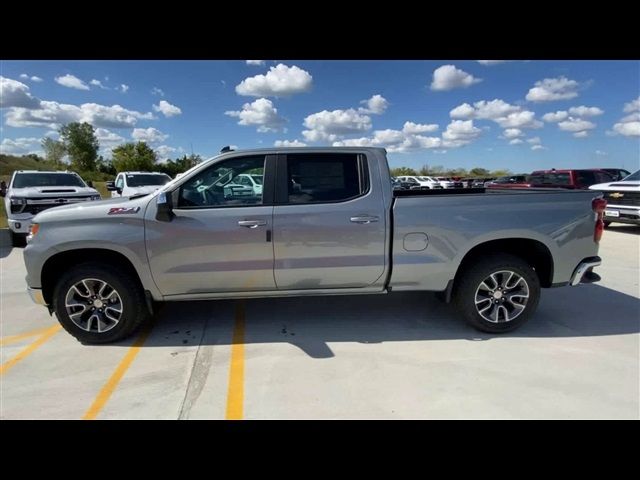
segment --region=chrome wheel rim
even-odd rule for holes
[[[529,297],[529,287],[526,281],[521,275],[509,270],[501,270],[492,273],[481,282],[476,291],[475,296],[475,304],[478,314],[484,319],[493,323],[504,323],[512,321],[518,317],[525,310]]]
[[[88,278],[80,281],[69,288],[65,298],[65,306],[67,314],[75,325],[85,331],[93,333],[104,333],[114,328],[120,321],[123,311],[123,304],[120,296],[116,289],[103,280],[92,278]]]

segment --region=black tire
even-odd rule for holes
[[[14,247],[24,247],[26,244],[26,234],[24,234],[16,233],[11,230],[9,230],[10,234],[11,246]]]
[[[146,305],[144,293],[138,281],[125,270],[100,262],[87,262],[72,267],[61,275],[53,291],[53,308],[59,321],[66,331],[82,343],[93,344],[102,344],[122,340],[132,335],[149,319],[150,315]],[[122,301],[122,312],[119,322],[111,329],[103,333],[90,332],[79,327],[70,318],[65,307],[65,298],[70,288],[83,279],[97,279],[106,282],[116,290]]]
[[[508,332],[520,327],[532,316],[536,309],[540,295],[540,283],[537,274],[529,264],[519,257],[508,254],[494,254],[480,259],[469,265],[461,272],[453,293],[453,302],[460,313],[469,324],[478,330],[489,333],[501,333]],[[523,310],[511,320],[495,323],[487,320],[479,313],[475,302],[477,290],[482,282],[493,273],[506,269],[515,273],[524,279],[528,285],[529,295]]]

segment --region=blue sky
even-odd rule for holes
[[[236,61],[1,61],[0,72],[2,79],[2,153],[20,154],[40,151],[39,140],[46,135],[56,137],[55,126],[70,121],[89,121],[97,128],[104,156],[110,157],[110,148],[125,141],[146,140],[166,159],[193,151],[209,158],[225,145],[252,148],[288,142],[311,145],[374,145],[387,147],[391,165],[501,168],[525,172],[539,168],[604,166],[637,169],[640,163],[640,61],[370,61],[240,60]]]

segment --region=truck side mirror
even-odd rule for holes
[[[117,189],[113,181],[107,181],[105,186],[108,191],[116,191]]]
[[[157,196],[156,203],[157,205],[156,220],[161,221],[168,222],[172,221],[172,220],[175,215],[173,212],[173,207],[172,192],[162,192]]]

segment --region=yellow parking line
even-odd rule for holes
[[[0,339],[0,346],[4,346],[18,342],[26,338],[29,338],[43,333],[48,330],[50,326],[46,327],[43,327],[23,333],[4,337]]]
[[[0,375],[2,375],[17,363],[25,358],[42,345],[61,329],[61,325],[58,324],[46,329],[45,331],[40,337],[30,344],[16,355],[4,363],[0,365]]]
[[[102,388],[91,405],[82,418],[84,420],[94,420],[100,412],[102,410],[124,375],[129,368],[145,342],[151,330],[151,325],[148,325],[141,333],[130,348],[111,376]]]
[[[243,301],[239,301],[236,305],[235,318],[235,325],[233,334],[228,388],[227,399],[226,420],[241,420],[243,417],[244,375],[244,342],[245,320],[245,306]]]

